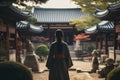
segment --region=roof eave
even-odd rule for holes
[[[120,3],[116,3],[116,4],[109,5],[108,8],[109,10],[113,10],[120,9]]]
[[[30,16],[30,15],[24,13],[18,9],[13,6],[4,6],[0,7],[0,17],[4,19],[5,20],[7,20],[15,22],[23,20],[27,20]]]
[[[99,9],[96,9],[93,15],[98,18],[102,20],[116,21],[120,19],[119,15],[120,16],[119,13],[120,15],[120,3],[116,4],[113,4],[108,6],[106,10],[103,11]],[[116,15],[117,13],[118,15]]]
[[[95,13],[93,15],[98,18],[100,19],[104,19],[104,17],[106,17],[109,13],[109,11],[108,10],[104,10],[104,11],[96,9]]]
[[[36,22],[36,24],[69,24],[69,22]]]

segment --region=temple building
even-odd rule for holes
[[[50,44],[53,40],[54,41],[55,36],[54,35],[55,30],[58,29],[62,29],[64,32],[65,39],[64,40],[70,45],[74,44],[73,43],[73,40],[74,36],[72,35],[76,34],[77,30],[75,27],[75,25],[70,25],[69,23],[70,21],[75,19],[79,19],[83,16],[88,16],[88,14],[82,12],[80,8],[61,8],[63,9],[59,8],[40,8],[34,7],[33,10],[33,14],[34,16],[37,20],[38,21],[34,24],[38,26],[38,25],[42,25],[44,29],[44,31],[43,32],[39,34],[39,36],[49,39]]]

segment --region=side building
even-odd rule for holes
[[[31,16],[27,14],[26,14],[17,8],[15,8],[15,7],[11,5],[12,6],[0,6],[0,58],[1,60],[2,56],[5,56],[7,60],[11,60],[18,61],[20,60],[19,47],[20,43],[19,45],[19,39],[18,41],[19,37],[16,29],[16,22],[18,22],[22,20],[26,20]]]

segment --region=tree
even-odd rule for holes
[[[79,19],[81,20],[74,20],[70,21],[70,24],[74,24],[78,30],[80,30],[86,27],[94,26],[95,25],[100,22],[100,20],[94,17],[93,14],[96,8],[98,8],[102,10],[105,10],[107,6],[113,3],[116,3],[120,0],[71,0],[75,2],[75,4],[79,5],[82,9],[82,11],[89,14],[89,16],[82,18]]]
[[[79,6],[83,8],[81,9],[85,12],[88,12],[89,14],[93,14],[93,13],[96,8],[105,9],[106,9],[107,6],[114,3],[116,3],[120,0],[71,0],[75,2],[75,4],[79,5]]]
[[[49,0],[0,0],[0,6],[9,5],[11,5],[13,3],[24,5],[26,5],[22,2],[26,1],[29,1],[41,4],[41,3],[45,3]]]
[[[95,18],[94,16],[86,16],[88,17],[83,17],[79,20],[71,20],[70,23],[71,25],[75,25],[75,26],[79,32],[80,29],[81,30],[82,30],[86,27],[90,27],[98,23],[99,21],[100,23],[100,20]]]

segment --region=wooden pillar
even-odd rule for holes
[[[1,37],[2,31],[2,26],[3,28],[2,24],[2,20],[0,18],[0,30],[1,28],[0,33],[0,46],[2,46],[2,35]]]
[[[109,34],[106,34],[105,37],[105,52],[108,56],[108,39],[107,35]]]
[[[10,47],[9,42],[9,38],[10,34],[9,31],[9,27],[6,23],[6,34],[7,32],[6,41],[6,46],[7,56],[6,54],[8,61],[9,59],[9,47]]]
[[[98,33],[97,38],[96,42],[97,41],[96,49],[101,49],[101,38]]]
[[[100,51],[102,49],[103,45],[102,46],[103,42],[103,36],[101,36],[100,39]]]
[[[48,24],[48,27],[47,32],[48,30],[47,34],[50,42],[53,42],[51,41],[50,32],[50,24]]]
[[[98,37],[96,35],[96,49],[98,49],[98,44],[99,40],[98,42]]]
[[[114,22],[114,57],[114,61],[116,61],[116,51],[115,50],[117,50],[117,43],[116,39],[117,37],[116,30],[116,26],[118,22]]]
[[[74,41],[73,38],[74,40],[74,35],[75,35],[77,31],[76,30],[75,25],[73,25],[72,32],[72,38],[71,36],[72,46],[74,42]]]
[[[114,61],[116,61],[116,51],[115,50],[117,50],[117,44],[116,37],[117,39],[116,33],[114,33]]]

